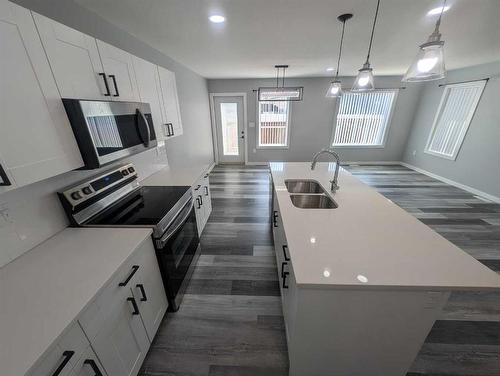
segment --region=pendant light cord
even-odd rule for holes
[[[442,16],[443,15],[447,0],[444,0],[443,3],[439,18],[436,23],[436,29],[434,29],[438,32],[441,22]]]
[[[339,69],[341,58],[343,42],[345,26],[346,21],[344,19],[343,24],[341,38],[339,50],[339,53],[337,67],[336,72],[335,79],[337,79],[339,74]]]
[[[369,61],[372,45],[374,34],[374,32],[378,15],[379,10],[380,0],[378,0],[377,3],[376,11],[373,24],[372,29],[369,46],[366,62],[368,63]]]

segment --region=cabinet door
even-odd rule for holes
[[[161,92],[157,66],[156,65],[138,57],[133,57],[134,68],[136,75],[139,94],[141,102],[149,103],[151,107],[152,117],[156,135],[158,141],[166,139],[165,129],[163,125],[162,107],[161,100]]]
[[[197,181],[199,182],[196,182],[192,189],[193,198],[195,201],[194,205],[197,225],[198,233],[201,236],[204,226],[204,211],[203,202],[200,198],[202,190],[202,186],[201,181]]]
[[[2,117],[0,129],[0,159],[8,177],[12,180],[13,185],[22,186],[81,167],[83,163],[63,106],[57,88],[30,11],[5,0],[0,0],[0,72],[0,113]]]
[[[204,175],[202,188],[204,211],[204,225],[206,224],[210,216],[212,210],[211,197],[209,181],[209,175],[208,173]]]
[[[168,304],[154,248],[151,243],[146,243],[140,251],[141,253],[140,266],[135,281],[131,287],[135,298],[139,308],[140,313],[150,341],[152,341],[165,314]]]
[[[41,15],[32,13],[57,84],[61,97],[66,98],[93,99],[104,99],[110,95],[107,90],[104,83],[104,73],[95,39],[87,35]]]
[[[125,51],[97,39],[97,44],[103,67],[107,77],[111,93],[111,98],[118,101],[127,101],[140,102],[140,98],[138,93],[136,77],[133,65],[132,55]]]
[[[175,73],[172,72],[162,67],[158,66],[160,80],[164,118],[164,124],[171,124],[168,134],[169,138],[182,135],[183,131],[178,96],[176,84]]]
[[[71,376],[106,376],[107,374],[104,369],[96,355],[90,345],[77,363],[75,367],[72,371]]]

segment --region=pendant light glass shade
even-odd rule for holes
[[[370,91],[375,89],[373,73],[369,63],[370,62],[366,62],[360,70],[354,82],[353,86],[351,90],[356,92],[365,91]]]
[[[335,80],[331,82],[330,85],[326,94],[326,97],[332,98],[339,97],[342,95],[342,89],[340,80]]]
[[[417,82],[435,80],[444,78],[446,74],[444,59],[444,41],[441,41],[441,35],[439,30],[442,14],[446,4],[446,0],[445,0],[442,7],[440,16],[436,23],[435,30],[429,37],[426,43],[419,46],[419,50],[416,57],[404,76],[402,80],[404,82]]]

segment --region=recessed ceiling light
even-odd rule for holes
[[[430,10],[427,14],[429,16],[438,15],[442,12],[441,11],[445,12],[449,10],[450,8],[450,6],[446,6],[442,7],[438,7]]]
[[[325,70],[329,72],[334,71],[334,67],[329,67]]]
[[[209,17],[209,20],[214,23],[221,23],[225,22],[225,17],[221,15],[213,15]]]

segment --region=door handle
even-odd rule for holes
[[[103,376],[103,375],[96,363],[93,359],[86,359],[83,363],[90,366],[95,374],[94,376]]]
[[[120,283],[119,284],[120,287],[126,286],[128,283],[132,278],[139,268],[139,265],[136,265],[132,266],[132,271],[128,277],[127,276],[126,280]]]
[[[106,75],[105,73],[99,73],[99,77],[100,75],[103,79],[106,91],[104,94],[104,96],[111,96],[109,87]]]
[[[115,90],[115,94],[112,96],[117,97],[119,96],[119,92],[118,89],[115,75],[107,75],[112,79],[114,86]]]
[[[140,300],[144,302],[148,300],[146,295],[144,285],[142,284],[137,284],[136,287],[139,288],[140,291],[142,296]]]
[[[63,360],[60,365],[59,365],[55,371],[52,376],[58,376],[62,371],[68,363],[74,354],[76,352],[72,351],[64,351],[63,354],[64,359]]]
[[[287,245],[283,245],[282,247],[284,256],[284,258],[286,261],[290,261],[290,258],[287,256],[286,249],[288,249]]]
[[[132,305],[134,310],[133,309],[132,315],[138,315],[140,314],[139,309],[137,305],[136,301],[133,297],[129,297],[128,299],[127,297],[127,301],[131,302]]]

